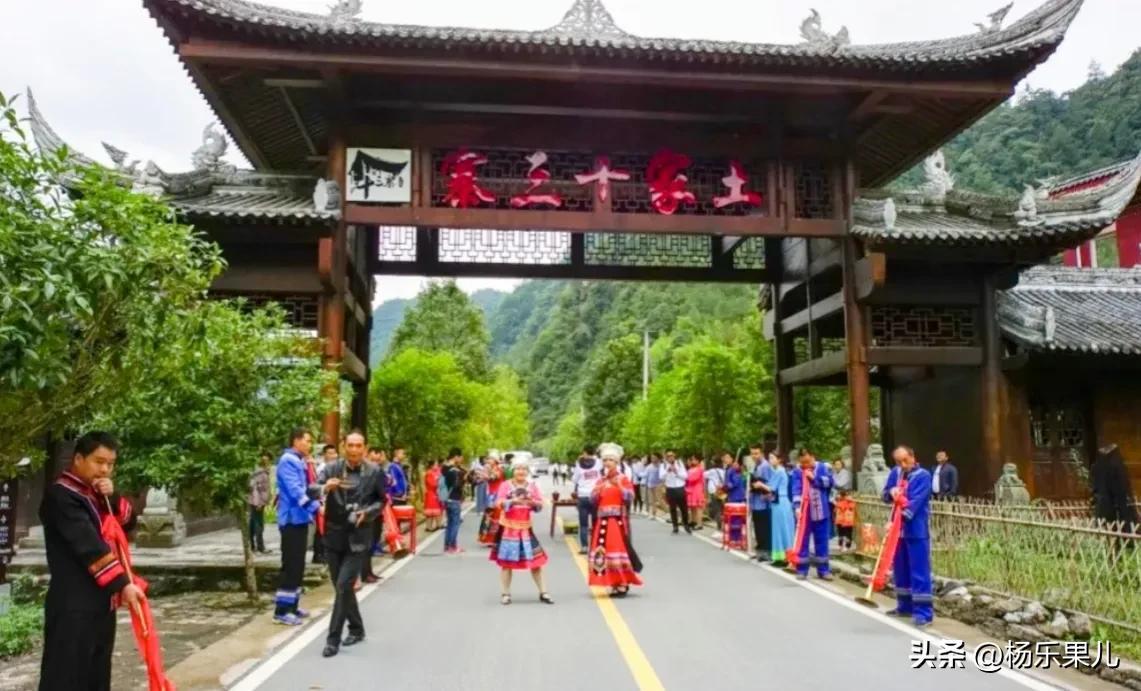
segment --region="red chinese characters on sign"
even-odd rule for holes
[[[745,169],[738,161],[734,160],[730,162],[730,174],[722,179],[722,183],[730,190],[730,194],[723,196],[714,196],[713,201],[714,206],[719,209],[737,203],[744,203],[757,207],[761,206],[762,198],[759,193],[743,190],[749,179]]]
[[[598,197],[600,201],[606,201],[609,192],[610,182],[615,181],[628,181],[631,176],[626,170],[611,170],[609,157],[601,156],[595,159],[595,169],[589,173],[576,174],[575,179],[579,185],[597,184]]]
[[[466,208],[478,206],[480,202],[491,203],[495,202],[495,196],[477,183],[476,168],[489,162],[486,156],[463,149],[447,154],[441,165],[441,175],[447,179],[447,192],[444,198],[444,202],[454,208]]]
[[[530,164],[528,175],[530,183],[525,193],[511,197],[511,205],[516,208],[523,208],[534,205],[546,205],[557,208],[562,205],[562,199],[560,195],[554,192],[538,193],[538,189],[549,182],[551,178],[550,172],[544,168],[548,160],[547,154],[542,151],[537,151],[526,158]]]
[[[695,195],[687,189],[688,178],[681,171],[688,167],[692,160],[687,156],[664,148],[654,155],[647,168],[646,177],[651,196],[651,205],[659,214],[672,215],[684,203],[694,203],[696,199]]]

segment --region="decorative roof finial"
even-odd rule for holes
[[[893,198],[889,197],[884,203],[883,210],[883,218],[885,230],[890,231],[894,230],[897,218],[897,212],[896,205]]]
[[[617,26],[612,16],[600,0],[575,0],[574,4],[565,14],[561,21],[545,33],[556,33],[583,39],[608,38],[623,38],[631,36]]]
[[[329,5],[329,13],[328,18],[333,27],[339,29],[348,28],[360,20],[359,16],[362,10],[363,0],[336,0],[333,5]]]
[[[134,178],[138,173],[138,166],[140,162],[138,159],[132,160],[129,164],[127,163],[128,153],[104,141],[102,144],[109,157],[113,162],[117,171]]]
[[[1012,2],[987,15],[990,25],[976,22],[975,25],[981,34],[989,34],[997,32],[1001,30],[1003,21],[1013,6]]]
[[[927,197],[935,201],[943,201],[949,191],[953,189],[955,183],[954,176],[948,171],[943,151],[939,149],[925,159],[923,166],[926,181],[920,187],[921,192]]]
[[[224,133],[218,129],[216,121],[206,126],[202,134],[202,145],[195,150],[192,155],[193,168],[194,172],[208,172],[220,177],[223,182],[232,182],[237,173],[236,166],[221,160],[228,150],[228,141]]]
[[[800,33],[805,42],[814,48],[831,51],[837,50],[850,44],[849,32],[846,26],[842,26],[838,33],[833,35],[827,33],[823,30],[821,17],[817,9],[812,9],[810,16],[803,20],[800,27]]]
[[[1037,196],[1036,191],[1033,186],[1026,184],[1025,188],[1017,209],[1014,214],[1020,225],[1037,225],[1043,221],[1037,217]]]
[[[143,169],[136,174],[132,186],[134,192],[160,198],[165,192],[167,187],[167,176],[154,162],[148,160]]]

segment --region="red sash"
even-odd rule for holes
[[[907,488],[907,480],[901,476],[897,486],[900,491],[893,503],[891,522],[882,547],[883,553],[877,563],[877,567],[871,582],[873,591],[882,591],[886,585],[888,571],[892,566],[899,539],[901,534],[903,509],[907,506],[906,492]]]
[[[799,554],[806,538],[807,532],[808,515],[811,509],[809,494],[811,490],[810,484],[803,476],[802,470],[802,497],[800,513],[797,524],[793,547],[786,551],[786,559],[791,565],[795,567],[799,565]]]

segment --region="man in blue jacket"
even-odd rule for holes
[[[927,627],[933,619],[932,576],[928,525],[929,519],[929,504],[932,493],[931,473],[919,466],[910,447],[898,446],[893,453],[895,464],[888,477],[882,497],[885,503],[898,503],[902,505],[902,531],[893,562],[893,576],[898,606],[888,613],[894,616],[911,617],[917,627]]]
[[[303,579],[309,526],[319,511],[320,501],[309,492],[310,484],[305,459],[312,449],[312,435],[304,428],[294,428],[290,435],[290,445],[282,454],[277,463],[276,480],[278,495],[277,515],[281,539],[281,571],[275,601],[274,621],[284,625],[299,625],[309,613],[299,608],[300,590]]]
[[[806,580],[810,566],[815,567],[818,577],[823,580],[832,580],[829,559],[829,545],[831,525],[831,510],[829,499],[833,485],[833,478],[830,466],[824,462],[819,462],[808,448],[799,451],[799,467],[790,474],[790,494],[795,512],[809,511],[807,529],[799,548],[799,557],[796,568],[798,580]],[[813,555],[809,557],[809,538],[813,542]],[[807,505],[805,505],[805,489],[807,485]]]

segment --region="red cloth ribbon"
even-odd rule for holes
[[[793,546],[792,548],[786,551],[786,559],[791,565],[795,567],[799,565],[800,553],[803,542],[806,538],[807,532],[808,514],[811,509],[809,502],[810,483],[805,477],[802,486],[802,499]]]
[[[158,634],[148,600],[143,599],[138,607],[132,607],[130,612],[136,644],[147,669],[149,691],[175,691],[175,686],[165,675],[162,653]],[[112,549],[135,585],[145,593],[148,587],[146,581],[134,574],[131,565],[129,542],[116,516],[109,513],[101,521],[101,533],[103,538]],[[116,607],[121,603],[118,594],[112,602]]]
[[[395,558],[399,558],[401,554],[408,552],[404,546],[398,522],[394,512],[390,503],[386,503],[382,511],[382,516],[384,532],[384,538],[391,552]]]
[[[907,488],[907,479],[901,478],[897,486],[900,491],[894,499],[891,522],[882,547],[882,554],[877,563],[877,567],[872,579],[872,589],[876,592],[882,591],[886,585],[888,571],[892,566],[901,533],[903,509],[907,506],[906,492]]]

